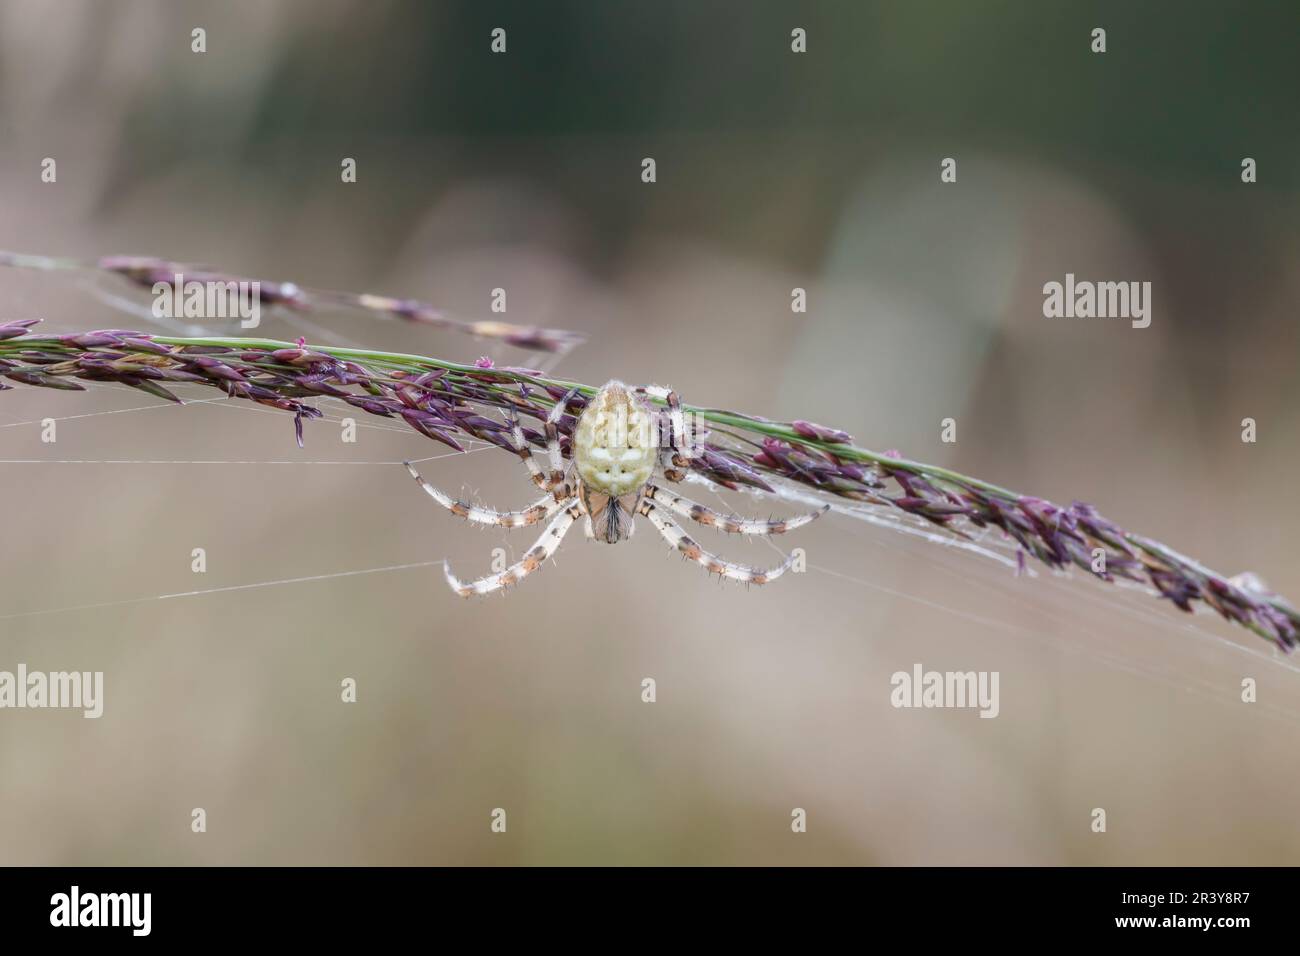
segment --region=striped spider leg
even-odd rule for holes
[[[734,534],[768,536],[784,533],[809,523],[829,510],[829,504],[814,512],[782,520],[749,519],[734,515],[725,515],[649,481],[643,489],[637,512],[649,518],[669,544],[710,571],[723,577],[748,583],[763,584],[775,579],[788,569],[794,559],[790,556],[777,568],[767,571],[725,561],[704,550],[665,512],[665,508],[687,519]],[[658,386],[642,386],[637,392],[666,401],[670,427],[669,464],[663,463],[663,478],[673,482],[683,481],[695,455],[695,435],[688,430],[677,392]]]
[[[517,511],[498,511],[454,499],[424,479],[409,461],[405,463],[407,470],[428,495],[447,510],[474,523],[510,528],[532,525],[547,519],[552,520],[539,539],[520,561],[503,571],[468,583],[461,582],[452,572],[448,562],[444,562],[444,573],[451,588],[463,596],[488,593],[514,584],[534,571],[556,550],[575,519],[584,513],[565,480],[565,469],[559,441],[558,423],[567,405],[576,393],[576,388],[556,404],[547,419],[546,428],[550,474],[544,474],[529,449],[518,421],[512,411],[507,414],[510,442],[527,469],[531,480],[547,494],[527,508]]]
[[[502,588],[510,587],[540,568],[544,562],[554,554],[577,518],[583,514],[581,503],[571,497],[564,508],[555,516],[539,538],[520,561],[500,572],[466,583],[456,578],[448,563],[444,561],[444,572],[448,584],[456,593],[464,597],[487,594]],[[557,510],[564,501],[556,505]]]
[[[542,490],[551,494],[557,502],[572,494],[565,481],[565,470],[559,437],[558,424],[571,400],[578,394],[578,388],[573,388],[552,407],[544,426],[547,443],[547,451],[551,470],[549,475],[545,474],[534,458],[513,410],[508,410],[506,414],[511,444],[529,472],[531,480]]]
[[[562,502],[558,501],[549,493],[525,509],[514,511],[500,511],[476,505],[451,497],[425,480],[410,462],[404,462],[407,471],[429,496],[449,511],[475,524],[494,525],[506,528],[514,528],[535,524],[553,515]]]
[[[687,428],[679,397],[675,391],[661,386],[640,386],[635,392],[666,401],[669,426],[669,440],[665,448],[665,455],[672,466],[661,462],[665,478],[676,483],[683,480],[693,458],[695,436]]]
[[[724,560],[706,551],[696,542],[670,517],[656,506],[651,498],[643,498],[638,513],[648,518],[669,544],[689,559],[699,564],[711,573],[715,573],[722,577],[748,584],[766,584],[780,577],[793,564],[794,556],[790,555],[777,567],[764,570],[741,565]]]
[[[547,495],[525,509],[518,511],[500,511],[471,504],[451,497],[424,479],[410,462],[404,462],[407,471],[426,493],[447,510],[474,523],[513,528],[534,524],[553,515],[566,500],[572,497],[564,478],[565,473],[556,424],[571,393],[566,399],[556,404],[547,421],[548,448],[552,469],[549,475],[543,473],[527,445],[521,428],[513,412],[506,413],[511,445],[529,472],[530,478]]]
[[[737,515],[726,515],[651,482],[647,484],[643,492],[643,498],[671,511],[684,518],[733,534],[752,536],[768,536],[782,534],[810,523],[830,509],[829,503],[816,511],[786,519],[765,520],[744,518]]]
[[[794,562],[794,556],[789,554],[779,567],[765,570],[729,562],[706,551],[673,520],[668,511],[729,533],[758,536],[770,536],[784,533],[810,523],[830,509],[828,504],[817,511],[788,519],[774,520],[748,519],[733,515],[725,515],[650,482],[645,487],[638,512],[648,518],[669,544],[691,560],[722,577],[748,584],[767,584],[784,574]]]

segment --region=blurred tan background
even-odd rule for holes
[[[1228,574],[1248,569],[1299,598],[1297,338],[1296,11],[1293,4],[777,4],[696,5],[84,2],[2,1],[0,29],[0,248],[56,255],[150,254],[307,285],[423,298],[470,317],[488,317],[491,288],[508,290],[508,319],[583,330],[592,340],[554,369],[566,379],[670,383],[693,403],[840,426],[869,448],[891,449],[1061,502],[1077,499]],[[8,864],[760,864],[1286,864],[1300,857],[1297,663],[1228,624],[1078,578],[1017,578],[996,562],[835,516],[779,544],[807,548],[810,570],[759,590],[722,586],[669,553],[649,527],[611,553],[573,533],[556,560],[507,597],[463,603],[430,567],[77,610],[71,607],[443,559],[465,576],[486,572],[495,546],[519,556],[534,536],[468,528],[424,498],[395,461],[439,454],[440,446],[359,412],[356,445],[331,422],[310,423],[300,452],[288,416],[226,402],[150,409],[148,396],[108,389],[69,394],[21,387],[0,395],[0,668],[104,670],[106,715],[0,710],[0,862]],[[147,310],[149,298],[107,279],[0,271],[0,319],[43,317],[50,332],[148,325],[105,299],[108,294]],[[919,662],[928,669],[1001,671],[1001,715],[892,709],[889,675]],[[1042,284],[1065,276],[1153,282],[1153,324],[1042,318]],[[535,365],[537,357],[391,321],[341,314],[314,317],[326,334],[377,348]],[[492,450],[425,464],[429,479],[503,509],[531,501],[522,468]],[[776,562],[772,550],[706,533],[703,543],[734,559]],[[272,314],[257,334],[293,339],[303,331]],[[766,514],[781,504],[728,494],[729,508]],[[1108,28],[1109,53],[1087,51],[1092,27]],[[492,27],[508,29],[508,53],[487,52]],[[358,158],[358,183],[339,183],[343,156]],[[1259,183],[1240,182],[1241,157],[1259,161]],[[794,26],[808,29],[809,53],[788,51]],[[958,183],[940,184],[939,161],[957,158]],[[106,459],[244,464],[71,464]],[[808,314],[790,313],[793,286],[808,289]],[[40,442],[43,417],[59,418],[57,444]],[[808,810],[808,833],[790,833],[791,808]],[[39,182],[43,157],[58,159],[58,183]],[[339,702],[342,678],[358,680],[358,703]],[[1242,678],[1258,680],[1259,703],[1240,702]],[[191,808],[207,810],[208,833],[190,833]],[[508,833],[488,831],[494,807],[508,810]],[[189,52],[193,27],[207,29],[207,54]],[[1245,416],[1260,423],[1256,445],[1239,440]],[[640,182],[642,157],[657,159],[658,182]],[[958,442],[940,442],[942,418],[958,420]],[[1090,832],[1092,808],[1107,809],[1108,832]],[[194,547],[207,549],[208,573],[190,572]],[[644,677],[658,681],[657,703],[641,703]]]

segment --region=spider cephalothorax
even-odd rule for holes
[[[505,570],[467,584],[460,581],[446,568],[447,583],[461,595],[483,594],[515,584],[552,555],[577,519],[584,518],[587,538],[613,544],[632,536],[634,516],[645,516],[673,547],[714,574],[751,584],[765,584],[783,574],[793,562],[791,557],[774,569],[761,570],[727,562],[705,551],[682,529],[668,512],[733,534],[776,535],[809,523],[829,508],[784,520],[754,520],[721,514],[659,486],[653,480],[657,467],[668,481],[681,482],[693,456],[694,440],[675,392],[651,386],[633,388],[612,380],[588,401],[573,432],[570,463],[566,467],[560,445],[558,423],[577,390],[556,403],[545,424],[550,473],[546,475],[531,454],[517,421],[510,419],[510,442],[545,496],[523,511],[499,512],[455,500],[424,480],[409,462],[406,469],[437,503],[472,522],[513,528],[551,519],[545,531],[519,562]],[[666,413],[653,408],[647,396],[666,401]]]

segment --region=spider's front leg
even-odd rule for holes
[[[426,493],[444,508],[472,523],[512,528],[535,524],[553,515],[560,506],[549,494],[525,509],[514,511],[498,511],[476,505],[451,497],[424,479],[410,462],[404,462],[407,471]]]
[[[647,483],[643,495],[684,518],[734,534],[769,536],[784,533],[807,524],[824,514],[831,508],[829,504],[823,505],[819,510],[785,519],[762,520],[723,514],[653,483]]]
[[[771,582],[786,572],[794,563],[794,555],[788,556],[780,566],[770,569],[759,569],[728,562],[706,551],[696,542],[649,498],[643,498],[638,512],[650,520],[669,544],[689,559],[705,567],[708,571],[729,579],[749,584],[761,585]]]
[[[515,584],[541,567],[545,560],[553,555],[577,518],[581,515],[581,505],[575,500],[569,500],[565,509],[557,514],[533,546],[528,550],[520,561],[501,572],[484,577],[468,583],[460,581],[451,571],[449,563],[444,562],[444,571],[447,582],[454,591],[464,597],[480,594],[486,594]]]

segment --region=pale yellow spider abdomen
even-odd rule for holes
[[[645,401],[620,382],[610,381],[592,398],[579,419],[573,438],[572,455],[579,478],[591,491],[612,497],[619,497],[636,491],[650,479],[657,462],[657,430],[654,417]]]

